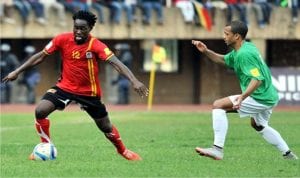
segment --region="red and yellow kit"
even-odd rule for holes
[[[89,96],[101,96],[101,91],[100,82],[98,76],[98,60],[106,61],[112,56],[114,55],[110,49],[103,43],[97,39],[89,35],[87,42],[79,45],[74,41],[74,37],[73,33],[63,33],[53,38],[44,49],[45,54],[50,54],[58,50],[61,54],[62,60],[62,72],[60,80],[55,84],[60,88],[68,92],[80,95]]]

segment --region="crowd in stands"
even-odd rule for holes
[[[123,11],[125,12],[127,25],[130,26],[134,23],[139,21],[145,25],[150,25],[154,11],[156,14],[156,22],[159,26],[164,24],[164,8],[173,7],[179,8],[182,13],[184,20],[187,24],[197,24],[196,20],[196,16],[199,16],[199,6],[203,12],[207,12],[213,26],[216,9],[220,9],[224,12],[224,16],[227,22],[231,21],[235,13],[238,13],[239,19],[248,24],[250,23],[248,18],[250,13],[255,13],[257,23],[260,28],[263,28],[270,23],[270,18],[274,7],[285,7],[291,9],[291,20],[293,23],[297,23],[299,10],[299,0],[1,0],[0,9],[0,17],[1,23],[15,24],[14,11],[15,10],[19,12],[23,25],[25,25],[29,22],[31,13],[33,13],[36,22],[41,25],[46,25],[46,23],[49,18],[51,12],[56,11],[53,13],[56,17],[58,25],[65,26],[66,18],[66,13],[73,13],[79,10],[94,10],[97,14],[99,23],[101,24],[108,23],[118,25],[121,20]],[[109,11],[108,18],[104,12],[104,8]],[[141,13],[137,13],[138,9]]]
[[[35,47],[31,45],[26,45],[24,48],[24,52],[23,59],[19,60],[17,56],[12,52],[12,49],[10,44],[6,42],[0,44],[0,65],[1,77],[7,76],[10,72],[16,69],[19,65],[24,63],[31,55],[33,55],[36,51]],[[26,99],[26,103],[30,104],[34,104],[36,100],[36,91],[35,93],[36,85],[39,83],[40,79],[40,74],[37,67],[33,67],[28,70],[25,71],[17,81],[18,85],[21,86],[21,85],[25,87],[26,89],[25,93]],[[1,98],[0,96],[1,104],[6,104],[11,103],[13,94],[13,90],[14,84],[10,82],[1,82],[0,85],[0,90]],[[24,92],[21,92],[20,87],[16,87],[19,89],[17,98],[21,99],[21,95],[19,95],[19,94]]]

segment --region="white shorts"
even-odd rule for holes
[[[272,110],[274,106],[269,106],[259,103],[249,96],[250,97],[248,97],[242,101],[241,106],[239,110],[237,110],[241,118],[248,116],[252,117],[255,121],[258,126],[267,126],[268,124],[269,119],[272,113]],[[233,104],[233,101],[240,95],[231,95],[233,96],[229,96],[229,98]]]

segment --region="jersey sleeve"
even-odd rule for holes
[[[51,54],[60,48],[59,45],[60,47],[60,42],[62,41],[62,37],[59,35],[55,37],[45,46],[45,47],[43,51],[47,54]]]
[[[264,76],[263,76],[261,71],[260,66],[257,59],[255,59],[255,56],[251,55],[247,55],[245,52],[240,59],[241,59],[241,70],[244,74],[250,78],[258,80],[264,80]]]
[[[98,59],[105,61],[109,60],[113,55],[114,57],[114,54],[105,44],[98,40],[95,40],[93,44],[93,51],[95,51]]]
[[[232,51],[228,53],[225,55],[224,54],[224,59],[226,66],[228,66],[230,68],[234,68],[234,59],[233,55],[234,51],[232,49]]]

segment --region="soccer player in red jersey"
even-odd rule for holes
[[[101,101],[101,89],[98,77],[99,70],[97,65],[100,60],[107,62],[113,66],[118,72],[128,78],[136,92],[142,97],[148,95],[148,91],[147,87],[137,79],[134,75],[113,53],[106,45],[94,37],[89,34],[94,26],[97,19],[95,15],[87,11],[78,11],[73,16],[73,33],[62,33],[53,38],[46,46],[43,50],[33,55],[23,64],[15,70],[8,74],[2,81],[6,82],[15,80],[21,72],[31,67],[39,64],[45,60],[47,56],[57,51],[61,52],[62,62],[62,74],[56,85],[47,91],[35,109],[35,125],[42,142],[51,142],[49,129],[50,125],[49,114],[56,110],[62,110],[73,101],[79,103],[84,110],[93,118],[98,128],[105,134],[106,138],[112,142],[116,148],[118,153],[128,160],[142,160],[138,154],[131,151],[126,148],[121,139],[117,129],[110,121],[105,105]],[[34,157],[30,156],[31,160]]]

